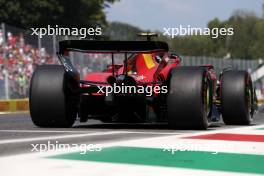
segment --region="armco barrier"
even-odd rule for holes
[[[15,99],[13,100],[0,100],[0,112],[20,112],[29,111],[29,103],[28,99]]]

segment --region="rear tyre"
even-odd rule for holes
[[[212,92],[210,88],[210,82],[206,75],[206,69],[199,67],[179,67],[171,70],[171,78],[169,86],[170,90],[167,99],[167,103],[168,123],[171,128],[200,129],[206,129],[209,125],[209,119],[211,108],[212,96]]]
[[[71,92],[68,85],[71,84],[71,87],[78,87],[78,82],[73,80],[68,76],[66,74],[63,67],[59,65],[43,65],[37,67],[32,76],[30,86],[30,90],[29,101],[31,118],[33,122],[36,126],[43,127],[71,127],[76,119],[77,113],[77,107],[75,102],[74,104],[74,98],[79,98]]]
[[[245,71],[227,71],[223,73],[221,81],[221,100],[222,108],[221,106],[222,111],[223,121],[228,125],[250,125],[253,119],[254,109],[253,105],[254,103],[254,92],[250,75]]]

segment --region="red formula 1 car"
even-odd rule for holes
[[[220,120],[221,115],[225,124],[249,125],[252,121],[255,110],[256,99],[250,75],[245,71],[223,71],[218,80],[212,65],[194,66],[181,66],[181,59],[178,55],[169,53],[167,43],[155,41],[104,41],[82,40],[68,40],[59,42],[59,49],[58,58],[62,65],[43,65],[37,67],[32,77],[30,87],[30,112],[33,123],[40,127],[71,127],[77,118],[83,123],[90,119],[97,119],[109,123],[135,123],[158,122],[167,122],[170,128],[205,129],[212,123]]]

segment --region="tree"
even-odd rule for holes
[[[125,23],[117,22],[113,22],[109,24],[107,29],[106,30],[106,35],[107,35],[113,40],[135,40],[137,38],[137,34],[141,32],[144,32],[139,28]]]
[[[19,27],[25,28],[34,27],[38,27],[50,25],[60,25],[66,27],[80,27],[102,25],[106,25],[106,20],[105,15],[103,9],[108,6],[109,3],[113,3],[118,0],[62,0],[5,0],[0,0],[0,21]]]
[[[176,37],[172,42],[172,49],[179,52],[184,55],[203,56],[223,57],[230,53],[232,58],[251,59],[255,59],[264,58],[264,23],[264,19],[257,17],[254,13],[241,10],[236,10],[233,14],[229,19],[225,21],[221,21],[216,18],[208,22],[208,28],[230,28],[230,27],[234,29],[234,36],[221,36],[220,34],[218,38],[213,38],[206,36],[196,36]]]
[[[212,43],[211,39],[207,36],[186,36],[182,37],[176,37],[176,38],[172,40],[172,46],[171,48],[173,51],[183,55],[196,56],[206,56],[210,55]]]

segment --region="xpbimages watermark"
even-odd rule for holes
[[[162,148],[162,151],[173,155],[180,152],[207,152],[213,154],[217,154],[222,151],[235,151],[237,146],[234,144],[224,144],[224,145],[217,143],[213,143],[207,144],[209,143],[203,143],[191,141],[179,141],[178,143],[172,144],[166,145],[168,144],[164,144]]]
[[[220,28],[208,28],[192,27],[189,25],[186,27],[185,27],[181,25],[178,27],[164,27],[163,30],[163,35],[171,38],[175,38],[177,36],[181,36],[200,35],[211,36],[211,38],[217,38],[220,36],[230,36],[234,35],[234,29],[230,27],[231,28],[224,28],[226,27]]]
[[[80,28],[76,28],[60,27],[57,25],[56,25],[53,27],[49,25],[47,27],[35,28],[30,28],[32,32],[31,35],[36,35],[40,37],[38,38],[41,38],[46,35],[51,36],[55,35],[58,36],[76,36],[81,38],[82,39],[86,38],[89,36],[98,36],[102,35],[102,28],[100,27],[96,27],[84,28],[86,27]]]
[[[151,85],[145,86],[140,85],[136,86],[132,86],[124,85],[124,83],[120,84],[122,85],[117,85],[115,82],[113,85],[109,86],[97,86],[98,90],[97,93],[101,94],[105,94],[107,96],[113,94],[144,94],[147,96],[151,96],[154,94],[152,93],[157,94],[164,93],[164,94],[168,93],[168,86],[158,86],[160,85],[150,86]]]
[[[39,153],[48,152],[66,152],[79,151],[81,155],[82,154],[86,154],[88,152],[98,152],[102,150],[102,146],[99,144],[73,144],[59,143],[58,141],[50,142],[52,141],[47,141],[47,143],[45,143],[31,144],[31,152],[41,152]]]

